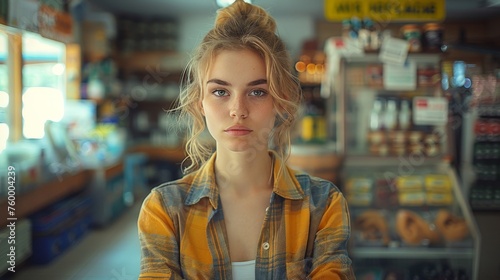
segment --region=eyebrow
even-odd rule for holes
[[[229,82],[218,79],[211,79],[207,81],[207,84],[212,83],[218,84],[221,85],[228,86],[232,85]],[[257,79],[259,80],[252,81],[247,84],[247,86],[254,86],[258,85],[267,84],[267,80],[265,79]]]

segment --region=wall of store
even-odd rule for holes
[[[275,17],[278,28],[278,32],[286,44],[292,58],[296,57],[299,55],[303,41],[311,38],[315,32],[315,22],[314,18],[307,16],[299,16]],[[187,15],[180,17],[179,28],[180,39],[178,48],[180,52],[191,52],[196,45],[200,42],[205,34],[213,27],[214,21],[214,16]]]

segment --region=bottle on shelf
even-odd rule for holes
[[[385,111],[384,118],[384,123],[385,129],[390,130],[395,130],[397,126],[397,116],[398,112],[397,111],[396,100],[390,98],[387,102],[387,107]]]
[[[398,114],[398,118],[399,128],[402,130],[407,130],[410,128],[411,124],[411,111],[410,107],[409,102],[408,100],[402,100],[400,104],[400,109]]]
[[[381,130],[382,128],[382,122],[383,124],[382,118],[383,100],[377,98],[374,102],[370,116],[370,130],[374,131]]]

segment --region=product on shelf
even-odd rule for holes
[[[388,178],[382,174],[370,176],[355,176],[347,178],[345,193],[349,204],[353,206],[374,206],[384,209],[389,209],[401,206],[409,207],[432,206],[438,207],[452,205],[454,201],[452,190],[452,183],[449,177],[444,174],[436,174],[430,173],[425,175],[403,175],[392,178]]]
[[[387,246],[390,241],[390,237],[388,224],[387,219],[380,211],[374,210],[366,210],[359,215],[355,218],[353,224],[353,228],[359,235],[362,240],[366,241],[379,242],[383,245]]]
[[[435,23],[428,23],[423,26],[423,36],[422,41],[424,49],[424,50],[429,51],[437,51],[441,50],[441,47],[443,43],[443,30],[441,26],[439,24]]]
[[[350,205],[357,206],[370,206],[373,201],[373,195],[372,191],[373,185],[373,180],[369,178],[361,177],[357,177],[355,178],[351,178],[347,181],[346,186],[346,191],[347,193],[346,198]]]
[[[393,209],[399,206],[398,192],[393,186],[392,180],[382,179],[378,179],[375,188],[374,201],[375,207],[389,209]]]
[[[474,129],[475,136],[477,141],[494,142],[500,141],[500,122],[498,119],[494,119],[482,118],[484,119],[479,119],[475,122]]]
[[[498,184],[494,185],[493,186],[493,182],[480,182],[482,183],[476,181],[471,187],[469,197],[470,203],[472,208],[476,210],[483,209],[496,209],[496,210],[500,209],[500,188],[498,188]]]
[[[382,87],[383,85],[383,65],[379,64],[374,64],[372,65],[368,65],[366,68],[366,73],[367,83],[369,86],[378,87]],[[350,80],[356,83],[364,80],[358,80],[356,81],[353,79]],[[358,68],[356,69],[361,69],[362,74],[363,72],[363,68]]]
[[[431,64],[432,65],[426,65],[422,66],[417,69],[417,82],[418,86],[426,87],[431,86],[437,86],[441,80],[441,76],[438,68]]]
[[[422,218],[422,216],[413,211],[409,210],[402,209],[397,212],[396,217],[396,228],[397,232],[401,238],[404,242],[410,245],[421,245],[427,242],[434,244],[440,242],[440,236],[438,232],[432,227],[430,223]]]
[[[411,192],[400,192],[398,198],[399,196],[399,204],[402,206],[421,206],[425,205],[426,201],[426,193],[422,191],[413,191]]]
[[[477,109],[477,118],[473,124],[472,130],[474,134],[473,142],[472,161],[474,172],[474,179],[470,188],[469,199],[471,206],[474,210],[500,210],[500,114],[500,80],[495,76],[491,74],[487,75],[472,75],[472,88],[473,94],[470,106]]]
[[[441,174],[429,174],[425,176],[424,183],[425,188],[426,192],[426,201],[427,205],[435,206],[439,206],[450,205],[453,203],[453,197],[451,192],[452,190],[452,184],[448,176]]]
[[[436,215],[435,224],[437,228],[444,238],[446,240],[451,242],[460,241],[466,238],[469,234],[469,230],[467,225],[465,219],[456,215],[445,209],[440,209]]]
[[[388,96],[382,97],[378,96],[374,101],[369,116],[368,125],[370,130],[366,133],[369,154],[377,156],[394,156],[417,155],[423,155],[427,157],[435,157],[442,154],[442,139],[436,129],[431,130],[432,127],[417,126],[413,124],[411,104],[411,99],[404,97]]]
[[[365,18],[362,20],[357,17],[353,17],[350,19],[346,19],[342,21],[342,37],[349,39],[358,41],[359,45],[365,50],[370,50],[374,51],[379,49],[381,45],[381,34],[379,30],[375,27],[373,20],[369,18]]]
[[[399,176],[395,181],[397,189],[401,192],[412,191],[419,191],[423,190],[423,186],[424,186],[422,178],[422,176],[418,175],[407,175],[405,176]]]
[[[408,41],[409,47],[409,52],[419,52],[422,50],[421,41],[421,31],[419,27],[417,25],[413,24],[407,24],[409,25],[404,25],[401,30],[403,34],[403,38]]]

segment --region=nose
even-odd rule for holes
[[[248,111],[247,102],[244,97],[234,97],[234,98],[230,112],[230,116],[234,118],[235,117],[244,119],[248,117]]]

